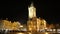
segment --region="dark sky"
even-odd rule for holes
[[[0,5],[0,19],[4,19],[7,18],[12,21],[15,21],[26,22],[27,19],[28,21],[28,4],[29,6],[31,2],[33,2],[35,7],[36,7],[37,17],[40,17],[44,19],[49,23],[53,23],[51,22],[55,23],[59,23],[60,21],[60,3],[59,5],[60,2],[58,0],[54,1],[56,0],[21,0],[9,1],[5,1],[7,0],[3,1],[4,0],[1,1],[0,2],[1,2]]]

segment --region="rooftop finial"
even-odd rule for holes
[[[36,9],[33,4],[33,1],[30,6],[29,8],[28,6],[29,14],[29,18],[37,17],[36,16]]]
[[[33,6],[33,2],[32,1],[31,6]]]

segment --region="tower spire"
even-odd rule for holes
[[[33,1],[30,6],[29,8],[28,6],[29,14],[29,16],[28,14],[29,18],[37,17],[36,16],[36,9],[33,4]]]
[[[34,6],[32,1],[31,6]]]

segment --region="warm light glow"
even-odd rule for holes
[[[23,27],[23,25],[19,26],[22,27]]]
[[[47,34],[48,34],[48,32],[44,33]]]
[[[28,32],[28,34],[33,34],[30,32]]]
[[[25,34],[23,33],[16,33],[19,34]]]
[[[47,28],[48,27],[44,28],[47,29]]]
[[[29,30],[32,30],[32,28],[29,28]]]

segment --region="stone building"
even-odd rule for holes
[[[46,27],[46,21],[45,20],[41,18],[37,18],[36,15],[36,9],[33,5],[33,4],[32,2],[30,7],[28,7],[29,13],[28,17],[29,17],[28,21],[27,22],[27,27],[28,31],[39,31],[41,29],[45,29]]]

